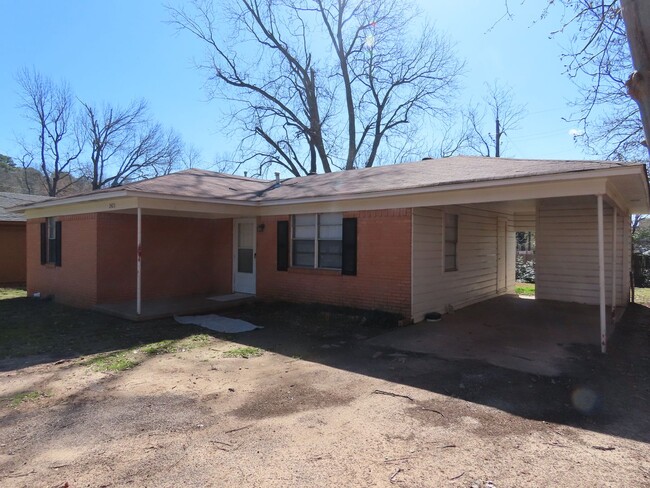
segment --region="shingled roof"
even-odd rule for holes
[[[337,195],[356,195],[388,191],[395,191],[476,182],[510,179],[544,175],[572,173],[623,166],[627,163],[601,161],[533,160],[476,157],[454,157],[443,159],[430,159],[414,162],[284,179],[279,186],[273,181],[243,177],[193,169],[125,185],[121,187],[101,191],[130,190],[178,196],[203,197],[241,201],[262,201],[285,200]]]
[[[283,181],[282,185],[264,193],[263,201],[274,200],[306,198],[333,195],[352,195],[391,191],[407,190],[486,181],[504,180],[545,175],[575,173],[621,166],[626,163],[601,161],[569,161],[533,160],[475,157],[454,157],[442,159],[429,159],[417,162],[361,169],[353,171],[331,173],[291,179]]]
[[[5,192],[0,192],[0,222],[4,221],[19,222],[26,220],[24,215],[10,212],[7,209],[11,207],[38,202],[49,199],[50,197],[35,195],[15,193]]]
[[[529,177],[579,173],[628,166],[632,163],[605,161],[537,160],[477,157],[453,157],[444,159],[430,159],[414,162],[284,179],[279,186],[274,180],[250,178],[197,169],[192,169],[112,188],[56,199],[63,201],[69,198],[79,199],[91,195],[95,197],[123,191],[143,192],[163,196],[225,200],[236,202],[257,202],[261,203],[333,196],[350,197],[368,195],[384,192],[396,192],[491,181],[519,179]]]

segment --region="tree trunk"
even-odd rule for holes
[[[650,2],[646,0],[621,0],[622,12],[625,23],[628,41],[635,70],[631,75],[627,83],[628,94],[638,103],[645,134],[646,145],[650,152]]]

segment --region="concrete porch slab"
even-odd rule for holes
[[[483,361],[493,365],[540,375],[559,376],[569,367],[572,356],[569,345],[576,344],[600,346],[599,310],[597,306],[542,300],[522,299],[515,295],[507,295],[466,307],[452,314],[444,315],[440,322],[423,322],[384,334],[369,341],[374,345],[405,351],[430,354],[449,359],[467,359]],[[614,326],[610,318],[608,325],[608,336],[613,332]],[[619,315],[625,310],[620,306]]]
[[[180,315],[199,314],[216,312],[254,301],[256,296],[240,293],[217,296],[209,296],[202,295],[168,299],[142,301],[141,315],[136,314],[136,300],[111,304],[100,304],[95,306],[94,310],[110,315],[134,321],[140,321],[157,319]]]

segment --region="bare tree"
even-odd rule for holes
[[[48,196],[56,196],[74,181],[69,176],[83,150],[83,142],[78,129],[74,115],[74,99],[68,85],[64,83],[56,84],[35,71],[24,69],[16,77],[21,90],[22,106],[28,119],[33,122],[34,138],[18,140],[23,153],[18,158],[24,168],[35,167],[42,173]]]
[[[645,145],[650,152],[650,5],[647,1],[633,0],[621,0],[622,8],[622,14],[625,20],[627,37],[632,57],[634,70],[626,83],[630,97],[638,104],[645,135]]]
[[[621,3],[637,4],[636,0],[620,2],[616,0],[552,0],[544,11],[544,15],[553,7],[559,5],[564,9],[563,23],[553,34],[570,33],[570,44],[565,55],[567,74],[579,85],[581,95],[575,104],[578,111],[572,120],[581,123],[584,130],[583,142],[597,153],[608,159],[635,160],[647,158],[647,153],[642,144],[644,137],[639,108],[629,96],[626,86],[633,68]],[[631,18],[642,19],[633,13]],[[636,11],[632,8],[628,8],[631,13]]]
[[[153,123],[148,115],[146,101],[136,101],[125,107],[119,107],[106,104],[100,109],[83,102],[83,128],[90,147],[89,163],[82,168],[82,172],[91,180],[93,190],[105,187],[114,187],[135,179],[157,176],[169,173],[180,161],[184,149],[179,136],[173,131],[167,131],[158,124]]]
[[[518,128],[526,113],[526,106],[516,103],[512,88],[494,82],[492,85],[486,85],[487,93],[483,100],[483,107],[474,104],[467,110],[466,117],[469,132],[467,145],[475,152],[484,156],[491,156],[494,147],[494,157],[500,157],[502,152],[502,138]],[[489,127],[493,124],[493,130]]]
[[[200,39],[207,48],[208,62],[200,66],[209,72],[213,96],[228,100],[236,107],[231,115],[245,133],[241,147],[244,162],[257,161],[259,173],[263,173],[272,165],[279,165],[295,176],[324,171],[373,166],[379,162],[390,161],[403,149],[411,125],[424,115],[442,115],[462,66],[456,60],[448,43],[429,26],[422,24],[409,3],[402,0],[380,0],[373,2],[342,0],[231,0],[223,3],[226,7],[217,12],[212,2],[195,0],[191,9],[170,7],[172,23]],[[419,38],[410,35],[414,24],[420,25]]]

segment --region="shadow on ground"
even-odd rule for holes
[[[0,300],[0,371],[14,370],[31,365],[132,347],[167,339],[180,339],[196,333],[205,333],[280,354],[449,396],[492,407],[524,418],[571,426],[650,443],[650,309],[637,304],[629,307],[611,340],[608,355],[601,355],[598,346],[583,345],[573,346],[571,364],[558,376],[544,376],[526,373],[470,359],[452,360],[429,354],[407,353],[371,344],[368,339],[386,333],[386,324],[380,316],[365,317],[334,309],[287,304],[258,304],[230,311],[227,315],[244,319],[265,327],[259,330],[234,336],[212,333],[201,328],[176,324],[172,319],[134,323],[56,304],[25,299]]]

